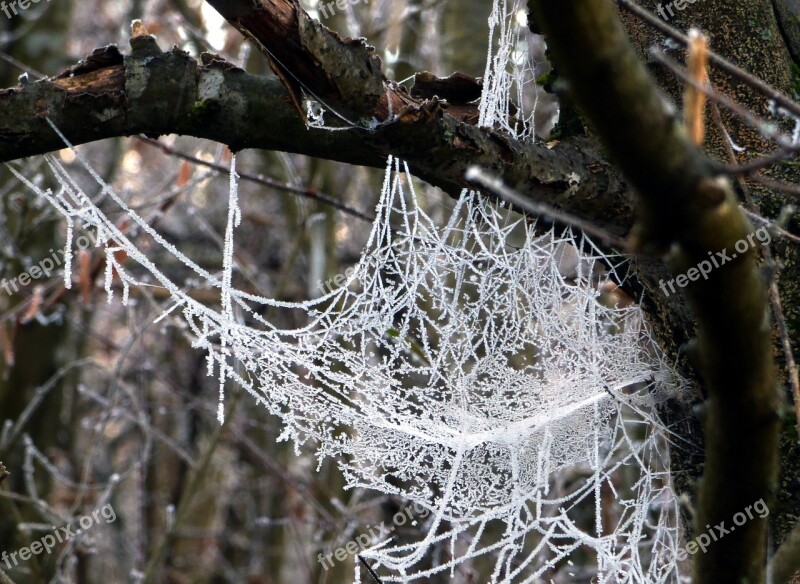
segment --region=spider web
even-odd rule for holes
[[[219,418],[224,419],[224,384],[231,379],[284,423],[280,439],[314,450],[320,462],[330,456],[338,462],[347,484],[405,498],[428,513],[415,541],[400,542],[389,536],[361,553],[385,582],[418,581],[488,557],[492,569],[481,577],[492,582],[580,581],[653,583],[681,581],[674,555],[680,542],[677,501],[670,487],[666,431],[654,412],[659,403],[684,391],[682,382],[657,348],[636,306],[617,307],[600,292],[605,281],[625,282],[625,259],[606,255],[585,237],[516,215],[471,191],[464,191],[446,221],[437,223],[423,209],[405,163],[390,157],[372,231],[357,266],[342,287],[310,302],[290,303],[248,294],[232,286],[235,229],[240,223],[235,156],[231,165],[228,218],[220,278],[198,265],[158,233],[76,154],[102,188],[105,212],[82,191],[54,156],[46,159],[60,186],[59,192],[44,191],[17,173],[17,177],[63,214],[68,226],[67,253],[76,224],[94,228],[107,257],[106,288],[111,303],[113,274],[123,282],[123,304],[131,287],[150,285],[116,260],[121,250],[171,294],[163,316],[182,319],[195,347],[207,353],[208,374],[220,378]],[[523,99],[535,73],[514,20],[522,5],[495,0],[489,24],[497,45],[488,57],[480,125],[499,125],[519,139],[533,139],[533,109]],[[200,285],[220,290],[219,310],[200,303],[169,277],[109,218],[109,205],[192,271]],[[265,306],[301,310],[308,316],[304,327],[282,330],[261,316]],[[516,94],[522,110],[510,124],[508,102]],[[434,546],[445,546],[448,555],[433,563],[427,557]]]

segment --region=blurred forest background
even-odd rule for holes
[[[229,382],[224,424],[217,421],[218,380],[208,376],[205,353],[195,350],[179,318],[158,319],[172,306],[168,292],[157,285],[135,287],[126,306],[118,278],[105,278],[106,263],[103,249],[75,250],[71,290],[58,270],[6,292],[6,285],[62,250],[69,236],[63,217],[23,185],[19,175],[43,186],[56,186],[43,157],[33,157],[0,169],[0,476],[0,583],[77,582],[216,583],[351,582],[354,574],[370,582],[368,570],[350,551],[326,565],[319,561],[396,516],[408,502],[361,489],[346,490],[337,466],[281,440],[280,421]],[[243,224],[236,231],[235,288],[292,303],[309,300],[338,285],[337,277],[357,262],[368,237],[384,177],[384,171],[277,152],[245,151],[236,156]],[[0,80],[5,88],[58,74],[99,48],[114,43],[127,55],[132,22],[139,18],[164,50],[176,45],[194,57],[210,51],[254,74],[272,76],[265,58],[204,2],[181,0],[112,2],[46,0],[7,12],[0,1]],[[78,147],[104,180],[160,234],[209,272],[221,274],[229,197],[230,150],[215,142],[172,135],[113,139]],[[300,0],[307,11],[344,36],[366,38],[383,60],[386,76],[409,87],[415,73],[483,75],[488,53],[490,4],[451,0],[364,0],[323,14],[311,0]],[[798,83],[800,37],[782,39],[773,16],[763,21],[745,14],[773,13],[767,2],[730,2],[697,4],[671,22],[684,30],[697,19],[718,32],[712,45],[797,101]],[[705,146],[717,160],[740,163],[774,151],[764,127],[791,132],[795,119],[775,107],[773,92],[713,79],[752,112],[777,122],[732,121],[736,110],[717,112]],[[732,170],[751,218],[785,227],[796,210],[785,203],[797,195],[797,162],[767,155],[766,163],[782,162],[760,177],[761,163]],[[781,284],[771,281],[772,302],[786,366],[791,378],[797,371],[791,356],[799,317],[796,218],[776,247]],[[782,425],[780,487],[770,511],[774,543],[781,543],[797,521],[800,497],[794,412],[787,408]],[[649,324],[669,358],[679,359],[694,330],[693,316],[679,295],[666,299],[657,293],[643,296]],[[541,150],[570,149],[583,142],[584,124],[565,102],[558,143],[549,133],[558,112],[552,98],[535,89],[517,103],[525,113],[535,109]],[[125,215],[117,214],[118,226],[174,282],[183,282],[196,300],[217,308],[221,294],[139,233]],[[653,74],[676,105],[684,85],[652,58],[677,48],[628,16],[626,27]],[[621,467],[622,481],[597,490],[598,510],[580,508],[577,533],[616,524],[612,502],[640,477]],[[535,558],[539,568],[553,558],[547,581],[590,583],[596,566],[578,543],[572,563],[544,548]],[[6,554],[27,549],[61,525],[79,526],[81,518],[112,507],[116,518],[99,517],[50,553],[38,553],[10,566]],[[523,39],[511,57],[530,51],[538,81],[557,86],[563,78],[548,74],[541,39],[527,31],[523,10],[511,22]],[[485,582],[501,553],[473,559],[428,581]],[[404,174],[399,181],[413,181],[422,208],[436,222],[448,217],[455,201],[442,192]],[[77,183],[102,206],[104,193],[69,149],[54,153]],[[690,460],[699,445],[691,443],[670,470],[682,497],[703,465]],[[592,473],[579,465],[553,479],[548,496],[555,501]],[[624,234],[632,221],[630,199],[617,208],[598,196],[593,203]],[[263,316],[281,329],[303,326],[308,311],[270,308]],[[639,258],[636,270],[640,287],[651,292],[667,269]],[[424,517],[395,526],[394,545],[418,539],[427,531]],[[456,545],[447,540],[432,545],[421,568],[446,565]],[[524,547],[529,551],[543,541],[540,533],[525,533]],[[766,445],[743,431],[722,436]],[[743,483],[759,474],[741,472],[738,457],[734,469]],[[780,16],[781,25],[798,21],[793,14]],[[695,437],[690,423],[676,433]],[[603,192],[613,192],[615,179],[602,185]],[[800,396],[800,381],[793,377],[794,397]],[[489,529],[478,537],[503,539]],[[637,123],[625,127],[644,136]],[[573,33],[570,42],[592,37]],[[255,129],[263,120],[247,120]]]
[[[38,554],[7,573],[16,582],[250,582],[350,582],[357,560],[351,555],[325,570],[317,560],[381,521],[388,521],[404,502],[360,490],[344,491],[336,465],[299,454],[287,443],[277,443],[279,423],[240,391],[230,391],[224,426],[216,421],[217,380],[207,377],[204,355],[191,349],[183,331],[166,321],[154,326],[166,296],[159,288],[135,291],[127,308],[121,305],[119,290],[110,304],[102,288],[103,252],[90,247],[75,257],[75,287],[66,291],[61,274],[36,280],[13,294],[0,293],[0,459],[10,473],[0,488],[0,550],[15,551],[109,503],[117,511],[115,522],[100,521],[50,554]],[[279,153],[249,151],[238,156],[243,223],[237,234],[237,286],[273,298],[298,301],[319,296],[320,286],[355,263],[367,238],[383,172]],[[0,15],[0,82],[10,88],[26,70],[31,78],[56,75],[97,48],[114,43],[126,53],[131,20],[140,18],[164,50],[174,44],[195,56],[209,50],[253,73],[271,74],[264,58],[208,6],[194,0],[159,0],[120,2],[54,0],[35,4],[9,19]],[[186,137],[164,136],[158,141],[172,152],[139,137],[110,140],[80,147],[101,175],[173,243],[209,270],[220,270],[227,203],[229,151],[222,145]],[[457,0],[369,0],[336,12],[323,23],[344,35],[367,38],[384,60],[388,76],[399,81],[423,70],[444,76],[456,71],[482,76],[487,53],[489,4]],[[0,277],[11,279],[63,247],[66,235],[61,216],[37,199],[4,168],[0,170]],[[423,188],[424,205],[435,219],[451,207],[452,199],[433,188]],[[99,191],[69,150],[57,155],[88,192]],[[543,99],[537,107],[542,135],[552,124],[556,105]],[[480,581],[480,561],[457,569],[456,581]],[[296,326],[302,315],[280,310],[267,316],[280,326]],[[44,161],[37,156],[18,168],[28,178],[45,172]],[[154,259],[174,279],[180,279],[183,265],[168,266],[166,256]],[[217,304],[219,293],[199,291],[198,299]],[[429,560],[438,563],[448,552],[444,544]],[[420,527],[408,524],[397,535]],[[302,4],[314,16],[315,5]]]

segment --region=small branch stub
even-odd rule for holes
[[[684,122],[692,142],[695,146],[702,146],[705,135],[705,116],[706,94],[698,87],[704,87],[708,82],[708,38],[696,29],[691,29],[688,34],[689,41],[687,57],[688,73],[695,84],[687,84],[684,94]]]

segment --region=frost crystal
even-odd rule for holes
[[[559,583],[578,561],[585,571],[574,581],[657,583],[681,581],[674,556],[679,542],[676,499],[671,490],[666,445],[668,434],[653,413],[659,402],[682,387],[647,331],[639,309],[601,302],[600,280],[624,281],[625,260],[603,254],[588,239],[529,221],[472,192],[464,191],[445,224],[435,222],[420,206],[405,163],[390,158],[375,223],[358,265],[343,287],[306,303],[288,303],[247,294],[232,287],[234,229],[241,219],[233,160],[221,279],[211,275],[167,242],[95,175],[105,194],[140,229],[189,268],[207,286],[220,289],[221,305],[218,311],[196,301],[149,260],[68,177],[56,158],[47,158],[67,195],[54,196],[26,183],[72,220],[95,227],[109,250],[108,286],[115,249],[122,250],[171,293],[169,312],[180,313],[192,335],[195,347],[207,352],[208,375],[219,375],[221,420],[224,381],[233,380],[284,422],[283,438],[337,460],[349,487],[362,487],[402,497],[431,512],[412,543],[381,541],[362,553],[385,582],[421,581],[439,571],[455,574],[460,564],[486,556],[494,567],[480,582],[540,582],[560,566]],[[496,0],[489,24],[499,30],[499,48],[489,56],[480,123],[502,125],[521,139],[533,138],[532,116],[521,112],[513,129],[508,123],[508,96],[522,93],[533,72],[521,57],[512,23],[521,7]],[[307,325],[282,331],[259,316],[264,306],[305,310]],[[444,544],[449,554],[438,564],[424,561],[432,546]],[[126,285],[140,285],[116,263],[113,267]]]

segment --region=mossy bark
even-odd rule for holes
[[[611,2],[584,0],[560,3],[532,0],[532,6],[552,48],[556,64],[569,81],[571,93],[611,155],[640,195],[640,210],[635,236],[640,249],[664,254],[677,274],[685,274],[718,251],[731,250],[754,230],[740,209],[730,182],[718,175],[710,159],[691,144],[681,123],[665,102],[631,44]],[[771,502],[777,489],[779,406],[772,352],[766,287],[755,262],[755,250],[751,247],[712,272],[706,280],[691,281],[684,290],[696,320],[701,375],[707,395],[703,410],[707,455],[698,495],[696,531],[707,531],[707,525],[731,525],[734,517],[760,500]],[[718,582],[764,582],[768,520],[758,515],[722,536],[694,559],[694,581],[699,584]]]

